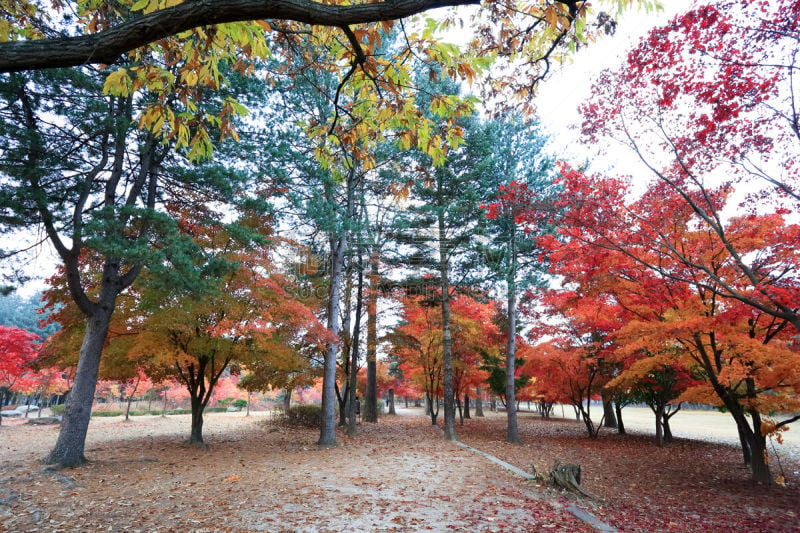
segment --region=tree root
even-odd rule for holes
[[[71,489],[75,488],[79,486],[72,478],[64,475],[57,471],[57,467],[48,466],[41,469],[41,473],[54,477],[63,484],[64,484],[67,489]]]
[[[0,506],[12,507],[19,498],[20,494],[13,490],[6,488],[0,488]]]

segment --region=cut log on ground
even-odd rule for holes
[[[580,486],[581,480],[581,469],[580,465],[570,464],[562,464],[556,461],[551,472],[551,481],[557,486],[576,493],[588,498],[594,498]]]

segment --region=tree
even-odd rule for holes
[[[592,350],[593,346],[580,346],[568,339],[543,342],[534,346],[528,362],[530,371],[535,379],[536,392],[551,400],[571,404],[579,414],[590,438],[596,438],[602,426],[602,419],[598,424],[591,416],[591,401],[598,397],[606,381],[600,370],[599,359]]]
[[[20,384],[24,379],[26,375],[32,372],[30,364],[38,351],[38,336],[25,330],[19,328],[0,325],[0,363],[0,406],[4,405],[6,398],[10,391]]]
[[[409,251],[400,261],[405,267],[414,269],[414,277],[403,282],[411,290],[437,301],[442,317],[439,323],[442,330],[442,359],[444,418],[444,437],[450,440],[456,439],[455,424],[455,392],[453,380],[453,343],[451,302],[459,291],[472,284],[476,258],[474,243],[476,229],[484,219],[480,205],[484,192],[481,177],[489,163],[491,152],[486,133],[480,121],[469,105],[464,105],[456,114],[462,116],[456,123],[456,129],[465,133],[463,147],[453,141],[444,153],[441,165],[424,152],[417,151],[410,154],[409,167],[413,164],[420,176],[407,182],[401,194],[408,194],[411,200],[395,232],[399,244],[408,247]],[[433,120],[442,122],[443,118],[438,108],[458,106],[460,88],[451,77],[440,77],[433,70],[427,80],[421,83],[419,107],[424,110],[430,107]],[[424,134],[438,138],[443,126]]]
[[[5,103],[0,121],[4,162],[0,169],[5,177],[0,198],[6,211],[2,229],[20,229],[40,225],[62,262],[65,283],[69,295],[86,322],[73,383],[59,438],[47,461],[74,466],[84,461],[83,449],[100,359],[118,297],[148,264],[153,269],[180,268],[189,250],[162,205],[185,187],[223,201],[217,173],[189,176],[187,165],[173,155],[171,142],[163,143],[156,129],[135,130],[134,113],[147,103],[146,87],[126,96],[103,95],[103,72],[82,69],[7,76],[0,97]],[[174,282],[191,282],[193,273],[187,269]],[[212,109],[196,108],[199,115]],[[88,264],[98,270],[83,270]],[[194,114],[186,111],[185,121]],[[196,196],[184,195],[183,201]]]
[[[569,243],[560,244],[553,240],[547,245],[567,264],[573,264],[581,277],[594,274],[596,290],[592,293],[606,300],[601,315],[615,333],[616,354],[622,359],[641,353],[653,354],[655,358],[621,372],[619,379],[624,381],[625,371],[636,375],[647,364],[669,361],[669,366],[688,369],[698,383],[690,385],[675,401],[695,401],[724,406],[735,420],[740,433],[745,461],[751,465],[754,481],[772,483],[766,456],[766,436],[785,427],[799,417],[791,414],[778,421],[779,413],[792,413],[797,400],[797,381],[789,368],[800,365],[789,318],[780,319],[740,300],[728,298],[719,286],[746,287],[750,282],[728,247],[702,225],[703,220],[680,192],[661,182],[651,184],[648,191],[636,201],[626,200],[627,188],[617,180],[589,179],[580,172],[569,170],[565,174],[565,204],[570,206],[564,219],[570,222],[560,230]],[[727,219],[726,237],[741,255],[753,258],[766,280],[778,280],[792,291],[795,283],[786,276],[795,258],[794,247],[784,240],[798,231],[796,225],[786,223],[782,214],[745,214]],[[731,197],[730,187],[724,185],[693,195],[722,213]],[[604,305],[589,301],[589,311],[596,314]]]
[[[725,249],[740,275],[735,285],[717,277],[707,265],[694,263],[677,248],[670,253],[687,266],[686,272],[702,271],[703,290],[713,290],[725,298],[737,300],[799,328],[797,278],[776,265],[778,257],[753,261],[731,236],[731,220],[713,200],[716,189],[748,189],[742,208],[761,214],[766,208],[778,213],[797,210],[796,156],[799,138],[795,57],[800,43],[796,19],[798,5],[785,1],[762,4],[744,1],[706,2],[652,31],[629,55],[626,64],[617,72],[605,72],[592,89],[596,97],[584,106],[583,134],[592,142],[609,138],[631,149],[649,169],[652,175],[678,194]],[[788,240],[774,243],[786,254]],[[679,279],[696,283],[690,274]]]
[[[432,424],[436,424],[439,412],[439,399],[442,393],[443,361],[443,353],[441,327],[441,311],[428,303],[421,297],[406,297],[403,302],[403,322],[392,335],[393,352],[399,361],[403,376],[416,384],[424,393]]]
[[[427,298],[418,296],[403,297],[403,321],[390,335],[393,345],[393,354],[397,358],[404,378],[413,382],[425,392],[432,424],[436,424],[439,412],[439,400],[444,393],[444,358],[441,310]],[[482,353],[496,353],[502,337],[492,319],[496,311],[492,302],[481,303],[465,295],[453,299],[452,329],[453,337],[453,395],[460,398],[469,393],[470,388],[484,381],[487,376],[480,363]]]
[[[655,440],[657,445],[661,446],[672,439],[669,421],[681,408],[681,403],[673,403],[690,387],[696,386],[700,383],[692,378],[689,370],[675,362],[675,357],[668,353],[647,355],[628,362],[627,368],[623,368],[621,374],[610,381],[605,387],[612,389],[622,389],[625,395],[633,401],[648,404],[655,416]]]
[[[261,361],[271,361],[274,368],[284,365],[283,358],[294,359],[295,351],[291,346],[291,342],[309,342],[318,347],[328,338],[325,330],[308,308],[290,295],[291,281],[276,273],[270,257],[271,249],[263,242],[247,243],[243,248],[232,235],[236,225],[229,228],[203,225],[188,216],[181,219],[186,231],[194,236],[209,255],[208,265],[202,265],[208,276],[204,285],[191,291],[172,295],[155,309],[148,311],[135,327],[139,333],[134,337],[120,337],[115,339],[128,347],[128,358],[145,360],[145,368],[153,369],[158,377],[170,373],[185,386],[189,394],[192,413],[190,443],[203,446],[203,411],[213,397],[215,387],[233,363],[245,368],[251,363],[256,369]],[[159,280],[146,277],[141,280],[144,301],[162,302]],[[244,224],[263,224],[265,220],[244,218]],[[256,231],[269,231],[264,226],[258,226]],[[156,292],[155,299],[148,291]]]
[[[41,294],[36,294],[25,298],[13,294],[0,297],[0,324],[7,326],[14,326],[35,333],[44,340],[58,329],[57,324],[51,323],[47,323],[47,317],[43,315],[40,309],[42,307]]]
[[[554,161],[542,154],[545,139],[540,133],[537,124],[512,119],[490,123],[493,146],[493,164],[486,181],[495,182],[494,197],[485,205],[490,222],[486,231],[491,240],[484,250],[491,279],[500,278],[506,283],[506,338],[505,371],[506,381],[504,394],[507,411],[507,442],[520,443],[516,412],[516,366],[518,295],[538,284],[542,266],[539,255],[534,253],[535,239],[547,230],[547,223],[551,209],[547,209],[553,195]]]

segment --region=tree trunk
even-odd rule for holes
[[[476,396],[475,403],[476,401],[475,410],[475,417],[484,417],[483,406],[483,400],[482,402],[483,393],[482,388],[478,387],[476,392]]]
[[[752,409],[748,411],[754,429],[748,433],[752,454],[752,461],[751,465],[753,480],[758,483],[770,485],[775,483],[769,467],[769,460],[767,446],[767,438],[762,431],[762,423],[761,414],[757,411]],[[747,379],[748,393],[753,394],[754,387],[753,380]],[[744,424],[747,424],[747,419],[743,417]]]
[[[454,399],[455,404],[459,417],[459,424],[463,426],[464,422],[463,410],[462,405],[460,398],[457,395]]]
[[[318,445],[323,446],[333,446],[337,445],[336,434],[336,396],[335,391],[337,363],[337,355],[340,342],[334,341],[327,344],[324,360],[322,396],[322,420]],[[342,235],[340,239],[331,239],[331,272],[327,308],[327,321],[328,329],[332,335],[338,337],[340,333],[339,312],[339,303],[341,296],[341,281],[344,258],[344,253],[347,243],[346,237]]]
[[[349,397],[348,428],[347,432],[349,436],[354,436],[357,431],[357,416],[360,411],[360,405],[356,405],[359,401],[356,393],[357,383],[357,375],[358,355],[359,351],[363,298],[363,270],[362,265],[361,254],[359,251],[358,280],[356,298],[355,323],[350,350]]]
[[[443,210],[440,205],[438,212],[439,267],[441,279],[442,346],[443,375],[444,413],[444,436],[446,440],[457,440],[455,425],[455,415],[453,369],[452,338],[451,323],[449,269],[449,248],[447,244],[447,237]],[[441,180],[438,186],[441,194]]]
[[[192,396],[191,399],[191,430],[188,442],[189,444],[200,447],[205,447],[202,431],[203,429],[203,416],[204,406],[198,397]]]
[[[602,395],[602,399],[604,414],[604,427],[609,428],[617,428],[617,420],[614,408],[613,407],[611,398],[605,395]]]
[[[591,404],[587,400],[587,406],[588,407],[584,408],[583,403],[574,404],[574,406],[578,412],[587,430],[587,432],[590,438],[596,438],[600,429],[599,426],[595,432],[595,426],[591,418],[590,409],[589,405]]]
[[[673,436],[671,430],[669,421],[670,417],[666,414],[665,414],[662,420],[664,440],[665,443],[672,442],[673,440]]]
[[[337,382],[336,389],[337,397],[339,408],[339,427],[347,427],[349,419],[351,415],[350,410],[352,403],[352,391],[350,378],[354,370],[351,364],[351,358],[353,346],[352,325],[352,305],[353,283],[353,265],[351,260],[346,265],[344,273],[344,291],[343,314],[341,331],[342,345],[342,350],[341,355],[342,359],[341,366],[344,372],[344,380],[341,386]]]
[[[338,404],[339,421],[338,424],[339,427],[347,427],[348,406],[347,402],[349,397],[350,388],[349,379],[344,384],[344,390],[343,394],[337,382],[335,386],[336,397]],[[348,367],[349,365],[349,356],[348,358]],[[345,375],[349,375],[347,371]]]
[[[743,457],[743,461],[746,466],[750,466],[752,462],[752,455],[748,441],[746,436],[744,432],[741,427],[740,428],[737,423],[737,428]]]
[[[394,389],[389,389],[389,405],[388,414],[391,415],[396,415],[395,404],[395,393]],[[406,408],[407,406],[407,396],[406,398]]]
[[[367,364],[365,402],[363,421],[374,423],[378,421],[378,415],[377,404],[378,400],[377,391],[377,362],[376,358],[377,348],[377,308],[379,277],[379,256],[377,251],[373,250],[370,256],[369,288],[367,298],[367,343],[366,358]]]
[[[519,434],[516,407],[515,385],[516,333],[516,285],[513,272],[507,279],[507,316],[508,328],[507,332],[506,373],[506,380],[505,391],[507,415],[507,442],[519,444],[521,442]]]
[[[129,421],[129,416],[132,400],[141,380],[141,376],[137,376],[136,382],[128,398],[125,416],[125,421]]]
[[[283,399],[283,405],[284,413],[288,413],[289,410],[291,406],[292,389],[290,387],[286,387]]]
[[[767,485],[771,485],[775,483],[770,470],[769,465],[768,452],[766,442],[766,437],[760,434],[756,435],[752,435],[752,442],[751,446],[752,452],[752,462],[751,467],[752,477],[755,482]]]
[[[663,405],[657,403],[653,408],[655,416],[656,432],[656,436],[655,438],[657,446],[663,446],[664,442],[663,437]]]
[[[111,296],[106,296],[101,300],[104,304],[98,305],[95,314],[86,318],[86,328],[80,351],[72,388],[68,397],[57,441],[53,449],[45,459],[48,464],[58,463],[61,467],[73,467],[83,464],[86,460],[84,455],[86,434],[88,430],[102,351],[108,332],[111,315],[113,311],[115,298]]]
[[[616,413],[618,434],[622,435],[626,434],[625,428],[622,416],[622,408],[619,402],[614,402],[615,411]]]
[[[471,419],[470,412],[470,400],[467,392],[464,393],[463,402],[463,411],[464,413],[463,418],[467,419]]]
[[[426,397],[425,397],[428,408],[429,409],[427,414],[430,416],[432,425],[436,425],[439,412],[438,402],[434,401],[432,397],[426,394]]]

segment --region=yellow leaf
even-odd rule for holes
[[[121,68],[108,75],[104,83],[103,90],[104,93],[109,95],[126,97],[130,95],[132,87],[132,83],[126,68]]]
[[[138,0],[138,1],[134,3],[131,7],[131,11],[138,11],[143,10],[149,6],[152,2],[152,0]]]
[[[181,78],[186,85],[191,87],[197,85],[198,79],[198,75],[196,71],[192,70],[184,70],[181,74]]]

